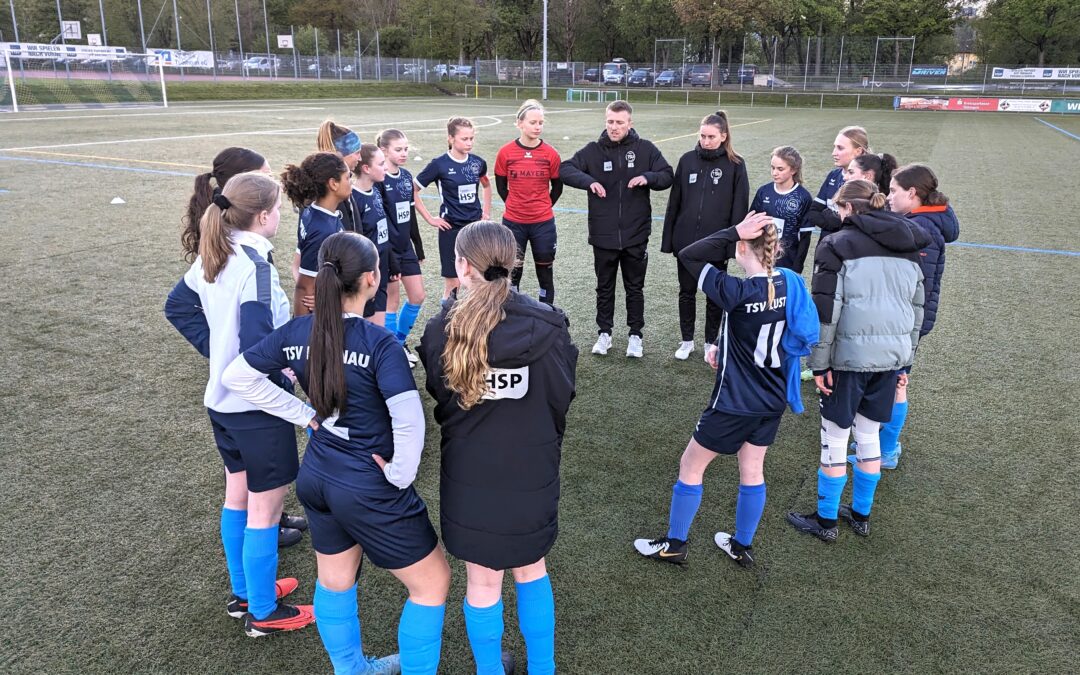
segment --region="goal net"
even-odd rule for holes
[[[112,107],[125,106],[167,106],[162,62],[152,56],[124,53],[120,59],[114,56],[77,58],[64,56],[51,57],[31,56],[10,47],[12,43],[2,43],[0,49],[3,53],[0,65],[3,69],[3,91],[0,95],[0,111]]]

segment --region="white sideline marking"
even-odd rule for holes
[[[0,118],[0,123],[6,123],[36,121],[68,120],[83,119],[120,118],[156,116],[207,115],[253,113],[296,111],[307,111],[324,110],[324,108],[316,107],[274,108],[264,106],[260,108],[228,110],[219,108],[190,111],[112,114],[51,116],[26,118]]]

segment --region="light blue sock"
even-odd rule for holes
[[[703,488],[702,484],[694,485],[687,485],[678,480],[673,487],[670,508],[668,538],[688,541],[688,533],[694,518],[702,500]]]
[[[555,611],[553,594],[549,575],[530,582],[516,584],[519,627],[525,642],[527,651],[527,672],[531,675],[550,675],[555,673],[555,643]]]
[[[881,445],[881,454],[882,458],[890,457],[896,453],[900,435],[906,421],[908,410],[908,402],[903,402],[894,403],[892,410],[892,415],[889,422],[881,425],[879,436]]]
[[[871,511],[875,492],[881,476],[880,471],[876,473],[864,473],[859,466],[855,466],[853,474],[852,510],[857,514],[868,517]]]
[[[357,588],[355,584],[345,591],[335,592],[324,587],[321,582],[317,582],[314,598],[314,611],[318,632],[332,663],[335,675],[354,675],[359,661],[362,659],[362,645],[357,600]]]
[[[384,322],[384,326],[391,334],[396,336],[398,325],[398,313],[386,312]]]
[[[407,599],[402,612],[398,629],[398,640],[402,675],[433,675],[437,674],[441,653],[442,633],[445,611],[445,604],[437,606],[418,605]]]
[[[763,513],[766,500],[766,487],[765,482],[757,485],[746,485],[740,484],[736,506],[735,525],[735,540],[744,546],[751,547],[753,538]]]
[[[818,487],[817,514],[820,519],[833,521],[837,519],[840,499],[848,476],[833,477],[827,476],[819,467],[818,474]]]
[[[477,675],[504,675],[501,657],[502,649],[502,638],[504,630],[503,603],[501,599],[493,605],[482,608],[473,607],[466,599],[464,603],[464,612],[467,634],[474,657]]]
[[[264,619],[276,609],[277,603],[275,584],[278,560],[278,539],[279,529],[276,525],[268,528],[256,528],[246,527],[244,531],[243,556],[243,564],[247,585],[249,610],[257,620]]]
[[[403,345],[406,340],[418,317],[421,307],[419,304],[412,304],[407,302],[401,309],[397,325],[397,330],[396,337]]]
[[[220,531],[231,585],[232,593],[243,599],[247,599],[247,589],[243,563],[244,530],[246,526],[247,510],[236,510],[223,507],[220,522]]]

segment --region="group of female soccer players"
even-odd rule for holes
[[[561,193],[559,154],[542,140],[544,109],[528,100],[516,114],[520,136],[498,150],[495,185],[506,206],[502,225],[491,221],[491,186],[486,162],[472,152],[476,129],[465,117],[449,119],[446,151],[415,177],[406,169],[408,138],[392,128],[367,145],[353,131],[328,121],[319,129],[315,152],[274,179],[263,157],[242,147],[225,149],[195,184],[181,241],[192,265],[165,301],[168,321],[210,362],[204,399],[226,474],[221,534],[231,587],[226,609],[252,637],[316,626],[336,673],[436,673],[451,572],[422,498],[413,487],[425,438],[425,414],[411,369],[422,360],[441,433],[440,528],[445,551],[466,562],[465,622],[478,673],[513,672],[513,658],[502,650],[504,571],[512,570],[529,673],[554,673],[555,602],[544,559],[557,537],[560,456],[578,354],[554,298],[555,204]],[[666,536],[634,541],[639,554],[685,564],[705,469],[720,453],[738,455],[740,480],[733,533],[717,532],[715,543],[741,566],[753,566],[752,540],[765,506],[764,457],[786,405],[801,413],[799,358],[807,355],[822,399],[822,446],[817,511],[787,514],[796,529],[834,542],[839,517],[864,536],[881,467],[895,466],[906,408],[906,386],[918,339],[933,327],[946,243],[959,235],[957,222],[930,169],[871,153],[865,130],[849,126],[836,137],[832,171],[814,200],[801,184],[801,155],[788,145],[772,151],[769,182],[751,200],[745,160],[734,151],[727,114],[718,111],[701,121],[699,144],[679,161],[665,221],[662,250],[678,256],[681,360],[694,351],[695,288],[707,295],[705,360],[718,372],[714,390],[680,462]],[[398,578],[409,592],[398,627],[399,654],[376,659],[363,653],[357,603],[357,583],[362,555]],[[420,268],[424,255],[416,214],[437,228],[444,303],[424,329],[417,356],[405,344],[425,298]],[[277,577],[278,546],[309,527],[319,569],[313,606],[288,604],[298,580]],[[271,241],[279,229],[282,192],[299,212],[292,311],[273,262]],[[531,243],[541,301],[518,292],[522,257]],[[821,230],[810,292],[800,276],[814,228]],[[281,513],[284,496],[294,480],[307,519]],[[442,199],[436,216],[416,194],[436,182]],[[855,463],[851,506],[839,506],[849,459]],[[302,465],[297,458],[295,426],[305,427],[309,438]],[[744,279],[727,273],[731,257],[747,272]],[[855,454],[847,458],[848,432],[855,432]]]

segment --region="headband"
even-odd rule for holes
[[[500,278],[505,278],[509,276],[509,270],[504,267],[496,265],[487,267],[483,274],[486,281],[494,281]]]
[[[350,130],[344,135],[338,138],[333,141],[335,148],[343,157],[358,152],[361,146],[361,142],[359,137],[355,132]]]
[[[533,110],[538,110],[542,112],[544,111],[543,107],[538,104],[530,104],[522,109],[517,116],[518,121],[523,120],[527,113]]]

